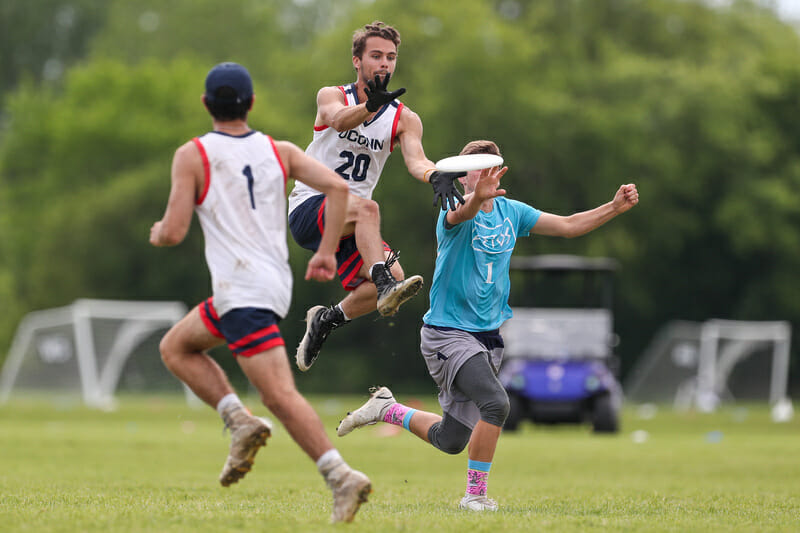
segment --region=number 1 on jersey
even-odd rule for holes
[[[250,199],[251,206],[255,211],[254,190],[253,192],[254,184],[254,179],[250,165],[246,165],[242,171],[244,175],[247,179],[247,183]]]

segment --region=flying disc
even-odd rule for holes
[[[501,156],[492,154],[468,154],[449,157],[439,160],[435,165],[436,170],[446,172],[462,172],[485,169],[502,165],[504,160]]]

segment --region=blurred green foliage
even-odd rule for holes
[[[667,0],[462,0],[458,7],[436,2],[231,0],[222,4],[208,0],[45,2],[35,14],[24,0],[3,2],[3,66],[0,144],[0,297],[5,311],[0,318],[0,346],[7,346],[20,317],[30,310],[66,304],[79,297],[182,300],[191,305],[208,295],[209,287],[198,224],[183,245],[165,251],[148,246],[148,227],[161,216],[167,200],[171,154],[182,142],[211,128],[200,102],[205,74],[218,61],[244,63],[253,75],[257,94],[250,125],[305,148],[311,138],[317,89],[354,80],[349,47],[353,30],[375,19],[395,25],[403,35],[394,87],[408,87],[402,101],[423,118],[425,151],[432,160],[457,153],[470,139],[489,138],[499,143],[510,170],[504,181],[510,196],[559,215],[587,209],[609,200],[621,182],[636,182],[642,195],[639,207],[588,236],[568,241],[541,237],[521,240],[517,254],[568,253],[615,256],[621,263],[616,307],[624,370],[629,367],[662,323],[672,319],[704,320],[710,318],[800,320],[800,144],[800,41],[797,31],[748,1],[736,2],[730,9],[712,9],[699,2]],[[418,328],[428,300],[420,295],[393,319],[362,318],[331,337],[315,371],[301,377],[302,388],[333,392],[354,390],[380,380],[426,390],[432,388],[418,353]],[[404,269],[431,278],[435,248],[430,190],[409,177],[399,154],[391,158],[374,198],[382,205],[384,239],[401,252]],[[323,285],[301,281],[308,253],[290,243],[296,279],[293,310],[281,326],[290,351],[302,334],[305,308],[338,301],[344,294],[335,282]],[[68,67],[60,77],[43,67],[54,56]],[[38,28],[30,45],[26,28]],[[65,12],[73,14],[65,31]]]

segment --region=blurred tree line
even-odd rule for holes
[[[211,122],[200,102],[205,74],[218,61],[237,61],[253,73],[257,96],[249,125],[304,147],[310,142],[318,88],[354,81],[350,50],[353,30],[380,19],[397,27],[403,39],[392,87],[408,87],[402,100],[423,118],[425,151],[432,160],[457,153],[470,139],[487,138],[499,143],[510,170],[504,180],[509,195],[549,212],[568,214],[607,202],[621,183],[636,182],[642,198],[638,208],[591,234],[571,241],[540,237],[521,240],[516,254],[563,253],[612,256],[623,265],[617,280],[616,322],[624,371],[629,368],[665,320],[720,318],[800,322],[800,79],[800,39],[796,30],[748,0],[715,10],[696,0],[461,0],[458,8],[438,2],[228,0],[114,1],[86,0],[4,0],[0,12],[0,285],[0,347],[7,347],[18,321],[27,311],[68,304],[78,297],[183,301],[192,306],[210,293],[198,223],[180,247],[159,250],[148,245],[149,227],[162,215],[168,194],[170,161],[179,144],[210,129]],[[364,317],[332,336],[313,372],[297,377],[302,390],[353,392],[380,381],[407,390],[433,391],[418,350],[418,331],[428,298],[421,294],[393,318]],[[435,243],[431,192],[407,174],[400,155],[391,157],[374,198],[382,205],[384,239],[400,251],[405,271],[432,278]],[[281,326],[291,355],[303,332],[306,308],[336,302],[344,295],[337,283],[319,284],[301,280],[309,254],[290,241],[295,281],[293,309]],[[793,363],[797,377],[800,343],[796,339]]]

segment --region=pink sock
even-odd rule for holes
[[[394,403],[388,410],[384,416],[383,422],[389,423],[395,425],[402,426],[404,419],[410,408],[399,403]]]
[[[468,469],[468,480],[466,493],[472,495],[486,495],[487,491],[489,473],[471,469]]]

